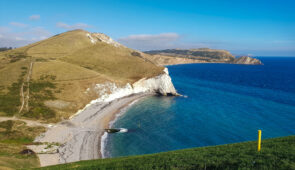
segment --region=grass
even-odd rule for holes
[[[57,169],[295,169],[295,136],[285,137],[262,140],[262,150],[257,153],[257,142],[247,142],[217,146],[196,148],[181,150],[145,155],[96,160],[84,161],[41,168],[40,169],[54,170]]]
[[[13,83],[7,88],[8,92],[0,93],[0,112],[4,113],[5,116],[12,116],[16,114],[17,114],[20,104],[21,106],[20,97],[20,91],[22,84],[24,80],[24,76],[26,75],[27,71],[24,66],[23,68],[22,66],[22,71],[18,78],[17,82]]]
[[[1,127],[0,136],[0,141],[1,143],[14,144],[27,144],[32,143],[36,135],[37,135],[44,131],[45,129],[44,127],[40,127],[36,128],[37,127],[32,127],[26,126],[26,123],[22,121],[18,121],[8,120],[0,123],[0,129]]]
[[[0,69],[0,85],[5,86],[5,87],[9,86],[13,83],[17,82],[19,78],[22,73],[24,67],[29,68],[29,61],[27,60],[20,60],[20,61],[12,63],[7,64],[5,65],[7,66],[2,69]]]
[[[28,72],[28,68],[27,65],[21,64],[16,65],[19,67],[17,71],[19,72],[18,76],[17,82],[12,83],[11,85],[6,88],[6,92],[0,92],[0,111],[1,115],[8,116],[12,116],[17,115],[21,104],[21,99],[20,92],[22,84],[25,82],[23,90],[26,96],[26,91],[28,87],[30,91],[29,110],[23,112],[19,115],[21,116],[29,118],[49,121],[51,119],[56,118],[55,111],[45,106],[44,101],[48,100],[52,100],[56,99],[52,91],[57,88],[52,81],[56,79],[56,76],[52,75],[42,75],[39,80],[30,80],[30,87],[24,79]],[[22,63],[21,61],[18,62]]]
[[[30,82],[30,87],[29,85],[30,91],[29,110],[23,113],[21,116],[25,117],[39,120],[50,121],[50,119],[55,119],[56,115],[55,111],[45,105],[44,102],[48,100],[52,100],[56,99],[53,92],[52,91],[56,88],[55,84],[48,80],[49,79],[55,79],[55,77],[54,76],[46,75],[47,76],[43,76],[43,80],[37,80],[39,81],[34,80]]]
[[[0,122],[0,169],[6,169],[29,168],[36,167],[40,166],[38,158],[35,154],[29,155],[25,155],[19,153],[25,149],[27,144],[32,144],[35,137],[46,130],[44,127],[31,127],[27,126],[25,122],[9,120],[7,121]]]
[[[52,118],[56,118],[55,111],[45,106],[44,101],[49,100],[54,100],[55,98],[52,89],[56,88],[55,84],[51,81],[55,80],[55,76],[51,75],[42,75],[39,80],[31,80],[29,88],[30,92],[29,109],[20,115],[24,117],[35,119],[47,120]],[[18,71],[19,72],[17,82],[12,83],[11,85],[7,87],[7,92],[0,93],[0,112],[5,116],[13,116],[18,114],[18,111],[21,104],[21,98],[20,93],[21,87],[24,82],[24,79],[28,72],[28,67],[21,64],[16,66],[20,67]],[[26,81],[23,90],[25,94],[28,85]]]
[[[70,54],[61,60],[86,68],[88,68],[106,76],[108,79],[120,81],[125,83],[130,82],[132,83],[144,77],[153,77],[163,72],[164,67],[159,67],[155,65],[150,62],[146,61],[140,57],[132,55],[135,52],[127,48],[121,47],[115,47],[101,42],[97,42],[96,44],[88,47],[84,49],[79,50],[72,54]]]
[[[85,48],[92,45],[92,44],[89,39],[86,35],[87,32],[82,30],[75,30],[57,35],[45,40],[41,41],[38,42],[28,46],[26,46],[27,50],[26,51],[29,55],[40,58],[57,58],[57,59],[74,52],[77,50]]]
[[[159,67],[141,57],[139,53],[124,47],[116,47],[99,41],[94,45],[87,36],[88,32],[81,30],[73,30],[52,37],[23,47],[1,52],[0,53],[0,115],[10,116],[15,115],[17,110],[20,106],[20,95],[16,93],[8,96],[9,91],[8,87],[12,87],[13,83],[18,83],[18,80],[24,70],[30,69],[30,62],[33,62],[32,73],[30,85],[30,99],[29,103],[30,111],[21,115],[28,118],[44,120],[50,118],[51,121],[53,117],[67,118],[82,108],[92,100],[99,97],[97,91],[91,94],[85,93],[88,88],[94,88],[95,84],[99,84],[107,82],[115,82],[119,87],[128,83],[133,83],[138,80],[145,77],[153,77],[163,73],[163,67]],[[56,78],[48,81],[49,83],[53,83],[57,89],[46,87],[39,92],[35,92],[34,89],[43,86],[39,81],[45,81],[47,74]],[[48,100],[55,100],[56,103],[60,102],[69,103],[67,107],[61,109],[45,103]],[[14,91],[20,91],[19,86],[14,85]],[[25,81],[24,91],[29,87]],[[58,121],[57,118],[54,122]]]
[[[44,75],[55,75],[56,77],[55,81],[61,81],[76,80],[94,77],[100,75],[100,74],[94,71],[72,64],[64,62],[58,61],[50,61],[46,62],[35,62],[34,65],[33,74],[32,72],[33,77],[32,78],[36,80],[40,78]]]
[[[192,49],[188,50],[184,49],[175,49],[159,50],[147,51],[146,53],[154,55],[156,54],[170,56],[177,57],[181,57],[191,59],[196,59],[207,62],[229,62],[233,61],[235,57],[229,52],[225,50],[218,50],[206,48],[200,48],[198,49]]]

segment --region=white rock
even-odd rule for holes
[[[116,47],[124,47],[124,46],[117,42],[113,40],[113,39],[106,35],[102,33],[86,33],[86,36],[90,39],[91,43],[96,44],[97,42],[98,41],[99,41],[112,45]]]
[[[132,86],[128,83],[123,87],[117,87],[115,83],[108,82],[103,84],[98,84],[94,87],[94,91],[96,91],[100,97],[97,99],[92,101],[91,104],[99,102],[107,102],[123,97],[133,94],[146,92],[153,93],[158,93],[163,95],[167,95],[169,94],[174,95],[178,95],[176,91],[169,75],[168,70],[169,69],[165,68],[164,73],[158,76],[151,78],[147,79],[145,78],[141,79],[133,84]]]
[[[91,43],[95,44],[97,41],[98,40],[94,38],[90,35],[92,34],[87,33],[86,36],[90,39]]]

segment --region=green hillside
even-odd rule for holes
[[[108,82],[113,82],[120,86],[129,83],[133,83],[138,80],[145,77],[153,77],[163,73],[163,67],[157,66],[151,62],[144,59],[134,53],[135,51],[115,42],[105,35],[100,33],[92,33],[82,30],[72,30],[20,48],[8,50],[0,52],[0,116],[13,116],[36,120],[47,122],[57,122],[62,119],[66,119],[90,102],[90,101],[99,97],[96,93],[89,94],[85,93],[87,89],[93,87],[97,84]]]
[[[175,57],[191,59],[197,60],[205,62],[220,62],[224,63],[233,62],[235,58],[230,52],[225,50],[221,50],[205,48],[201,48],[197,49],[175,49],[157,50],[147,51],[144,53],[154,55],[159,55]]]
[[[209,147],[205,147],[181,150],[145,155],[106,159],[84,161],[41,168],[40,169],[54,170],[57,169],[128,169],[268,169],[295,169],[295,136],[285,137],[262,140],[262,148],[260,152],[257,152],[257,141],[231,144]]]

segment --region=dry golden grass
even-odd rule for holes
[[[3,170],[9,170],[25,168],[29,168],[38,167],[40,166],[39,161],[40,160],[36,157],[38,156],[25,156],[19,157],[14,155],[4,156],[0,155],[0,169]]]
[[[115,47],[109,44],[101,42],[93,44],[86,35],[88,32],[81,30],[73,30],[24,47],[6,51],[0,53],[0,91],[3,101],[7,101],[7,94],[10,94],[9,102],[2,102],[4,105],[0,111],[0,115],[14,115],[3,112],[11,112],[12,103],[20,103],[21,99],[20,92],[23,86],[25,89],[30,88],[29,110],[26,113],[15,116],[22,116],[26,115],[33,120],[37,119],[49,122],[56,122],[68,118],[82,108],[92,100],[98,98],[98,93],[93,90],[96,84],[101,84],[107,82],[114,82],[119,86],[128,83],[132,83],[142,78],[157,76],[163,72],[163,67],[159,67],[139,56],[133,54],[134,50],[123,47]],[[38,158],[35,155],[31,156],[23,156],[18,153],[25,148],[24,144],[33,140],[41,131],[29,128],[20,122],[14,122],[12,130],[6,131],[2,121],[0,124],[0,169],[7,168],[22,168],[35,167],[39,166]],[[26,81],[31,62],[33,62],[32,73],[30,83]],[[43,114],[54,116],[45,120]],[[14,83],[18,83],[19,86],[10,86]],[[89,93],[85,92],[88,88],[92,89]]]
[[[125,82],[134,82],[144,77],[152,77],[158,75],[163,72],[163,67],[156,66],[156,65],[137,56],[132,56],[132,50],[124,47],[115,47],[102,42],[98,42],[97,44],[89,47],[85,49],[78,50],[78,51],[62,59],[67,62],[68,62],[88,68],[98,72],[105,75],[110,79]]]
[[[26,149],[26,144],[34,142],[33,141],[33,139],[41,133],[45,131],[45,127],[31,127],[27,126],[25,122],[19,121],[8,120],[8,121],[1,122],[0,126],[2,130],[1,129],[0,136],[0,169],[14,169],[23,168],[36,167],[40,166],[39,161],[36,155],[25,155],[19,153],[23,150]]]
[[[149,60],[153,62],[158,65],[162,66],[169,65],[181,64],[194,63],[203,63],[206,61],[195,59],[193,59],[181,57],[177,57],[161,55],[155,54],[157,55],[151,55],[143,54],[144,57]]]
[[[58,117],[66,119],[75,113],[80,109],[84,108],[86,104],[88,104],[90,101],[95,99],[99,97],[97,93],[86,93],[87,88],[93,88],[96,84],[100,84],[104,83],[109,80],[99,77],[95,77],[93,78],[85,79],[81,80],[69,81],[65,81],[55,82],[56,86],[59,91],[54,94],[57,99],[57,100],[62,101],[69,103],[70,104],[66,107],[62,108],[58,108],[50,107],[53,109],[57,112],[58,116]]]
[[[27,54],[34,57],[55,58],[59,58],[71,53],[75,52],[77,50],[85,48],[93,45],[90,41],[88,37],[86,36],[87,32],[82,30],[73,30],[75,31],[71,31],[61,34],[57,35],[45,40],[36,43],[29,46],[27,52]]]
[[[22,67],[26,67],[29,68],[29,63],[30,63],[28,59],[25,59],[18,61],[14,63],[7,64],[6,67],[2,68],[0,71],[0,86],[8,86],[15,82],[17,82],[18,79],[21,74],[22,70]]]
[[[89,94],[85,93],[86,89],[93,87],[97,84],[108,82],[114,82],[118,85],[124,85],[127,83],[133,83],[138,80],[145,77],[153,77],[163,73],[163,67],[158,66],[139,55],[134,55],[134,50],[122,46],[118,47],[99,41],[94,45],[87,36],[88,32],[81,30],[74,30],[54,36],[48,39],[34,43],[24,47],[6,51],[0,53],[0,85],[8,87],[11,83],[16,82],[22,72],[21,67],[24,65],[29,68],[30,62],[33,61],[32,80],[36,81],[47,75],[54,77],[56,79],[46,80],[57,85],[53,93],[56,100],[51,102],[50,108],[56,111],[56,121],[60,120],[61,117],[66,118],[85,106],[90,101],[98,97],[98,94],[94,92]],[[26,60],[24,59],[15,63],[10,63],[11,57],[20,54],[27,56]],[[62,103],[70,103],[65,107],[53,107],[59,101]]]
[[[59,61],[49,61],[45,62],[35,62],[34,64],[32,76],[33,79],[37,80],[43,75],[52,75],[56,76],[56,77],[55,81],[74,80],[84,79],[96,77],[100,75],[100,74],[96,72],[79,66],[72,64]]]

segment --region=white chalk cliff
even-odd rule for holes
[[[158,76],[151,78],[147,79],[145,78],[141,79],[133,84],[133,89],[135,93],[142,92],[147,92],[158,93],[164,95],[178,95],[173,84],[167,68],[165,68],[164,71],[164,73]]]
[[[97,99],[92,101],[91,104],[93,103],[102,102],[109,102],[116,99],[134,94],[141,93],[155,93],[163,95],[179,95],[176,91],[176,90],[173,84],[167,68],[164,68],[164,73],[152,78],[143,78],[136,82],[131,85],[128,83],[123,87],[117,87],[116,83],[109,82],[102,84],[98,84],[92,89],[87,89],[86,93],[95,91],[100,97]]]

